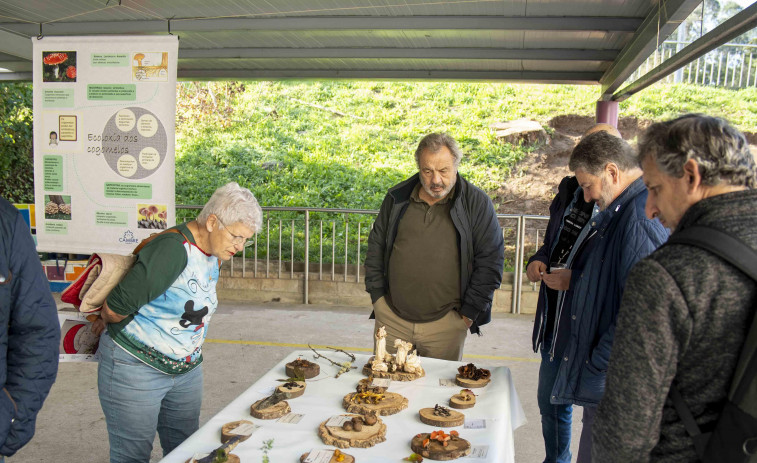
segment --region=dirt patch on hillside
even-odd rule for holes
[[[515,166],[512,173],[492,195],[498,213],[548,215],[549,206],[563,177],[571,174],[568,168],[569,156],[584,132],[595,123],[593,117],[574,115],[560,115],[550,120],[548,125],[552,130],[547,143],[530,154]],[[638,136],[654,122],[649,120],[640,120],[635,117],[619,118],[619,130],[624,139],[635,145]],[[751,146],[752,153],[757,156],[757,133],[744,133]]]

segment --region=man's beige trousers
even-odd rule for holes
[[[468,328],[459,313],[452,310],[439,320],[425,323],[414,323],[403,319],[394,313],[388,305],[383,296],[373,304],[375,315],[375,322],[374,335],[380,326],[386,326],[386,348],[389,353],[395,353],[394,343],[396,339],[412,342],[420,356],[440,359],[458,361],[462,359],[464,343],[468,332]]]

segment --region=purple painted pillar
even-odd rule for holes
[[[596,108],[596,123],[605,123],[617,128],[618,123],[619,105],[618,101],[597,101]]]

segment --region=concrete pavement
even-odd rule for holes
[[[204,350],[204,397],[201,415],[201,425],[247,388],[291,351],[309,343],[342,347],[346,350],[371,350],[373,321],[368,319],[369,311],[363,308],[303,305],[222,303],[211,322]],[[35,438],[8,461],[12,463],[27,462],[79,462],[104,463],[108,461],[108,444],[105,423],[97,395],[97,363],[61,363],[57,380],[39,415]],[[540,463],[544,457],[540,420],[535,394],[538,376],[539,358],[530,348],[533,317],[495,314],[492,322],[483,328],[484,336],[469,336],[465,346],[466,359],[480,366],[506,366],[510,368],[528,423],[515,431],[515,461],[519,463]],[[582,408],[576,407],[574,413],[573,454],[576,455]],[[152,462],[158,462],[163,454],[156,438]]]

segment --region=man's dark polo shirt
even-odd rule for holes
[[[414,322],[428,322],[440,319],[451,310],[460,308],[460,259],[457,233],[450,214],[454,189],[444,198],[430,206],[419,197],[419,190],[423,186],[419,183],[413,191],[407,208],[399,223],[390,258],[388,275],[390,292],[387,296],[387,303],[397,315],[406,320]]]

